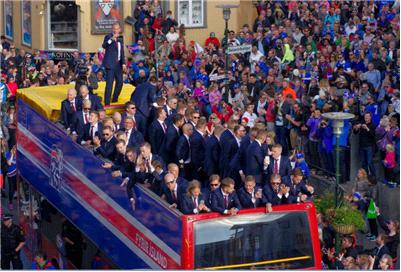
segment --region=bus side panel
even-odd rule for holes
[[[318,231],[318,224],[316,214],[316,210],[314,205],[309,205],[311,204],[307,203],[306,206],[308,213],[310,228],[311,235],[312,239],[312,243],[314,255],[315,265],[315,269],[320,270],[322,269],[321,256],[321,249]]]
[[[63,194],[59,194],[56,190],[49,185],[49,173],[42,169],[38,162],[26,157],[25,151],[18,150],[17,154],[18,158],[19,174],[25,179],[37,190],[46,197],[48,201],[54,205],[65,216],[75,225],[121,268],[127,269],[138,268],[151,268],[144,261],[132,252],[116,235],[106,228],[96,215],[88,211],[84,204],[67,193]]]

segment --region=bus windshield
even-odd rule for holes
[[[278,212],[278,213],[243,215],[203,221],[194,223],[195,258],[194,262],[197,269],[300,269],[314,266],[313,252],[310,228],[306,212]]]

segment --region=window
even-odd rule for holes
[[[289,212],[285,213],[275,213],[256,215],[241,215],[234,217],[216,219],[194,223],[195,235],[194,239],[195,243],[195,268],[226,269],[299,269],[303,269],[314,266],[312,242],[307,214],[306,212]]]
[[[75,50],[79,49],[78,34],[79,30],[78,23],[78,7],[75,3],[75,1],[48,1],[48,25],[49,29],[48,34],[48,48],[51,50]]]
[[[205,19],[205,0],[179,0],[178,3],[177,16],[177,20],[179,25],[183,24],[187,27],[191,28],[192,27],[205,27],[206,24]]]

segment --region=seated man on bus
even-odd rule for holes
[[[263,193],[265,196],[267,200],[268,210],[268,212],[271,212],[271,207],[277,205],[284,204],[288,204],[290,199],[290,188],[284,184],[282,183],[281,176],[277,174],[272,174],[270,179],[270,183],[266,184],[263,189]]]
[[[174,208],[181,209],[182,198],[183,196],[186,192],[186,186],[182,184],[178,184],[174,175],[170,173],[167,173],[164,177],[164,181],[165,185],[163,188],[163,193],[161,197],[161,198],[165,200],[170,204],[170,208]]]
[[[301,169],[299,168],[294,168],[290,177],[290,202],[293,203],[297,203],[304,202],[313,195],[314,191],[313,187],[306,184],[303,180],[303,173]]]
[[[215,174],[214,174],[209,177],[209,186],[204,188],[202,192],[206,200],[208,206],[210,207],[211,205],[211,194],[214,190],[219,189],[221,184],[220,177],[219,175]]]
[[[103,128],[102,134],[103,138],[102,139],[96,136],[93,138],[94,148],[94,153],[95,155],[99,155],[105,159],[112,161],[115,159],[116,153],[116,145],[117,141],[113,134],[112,129],[111,127],[107,126]]]
[[[212,211],[227,215],[236,215],[242,207],[234,189],[235,183],[232,178],[226,178],[222,180],[220,188],[215,190],[211,193],[211,207]]]
[[[262,192],[262,188],[258,186],[256,186],[256,181],[254,177],[250,175],[245,178],[245,182],[243,187],[241,187],[238,191],[238,196],[242,207],[245,208],[255,208],[259,207],[266,206],[267,202],[267,200],[263,194]]]
[[[211,211],[209,207],[207,206],[207,202],[204,196],[201,192],[201,184],[198,180],[194,180],[190,182],[188,187],[187,192],[182,198],[181,212],[185,214],[198,214],[202,212],[209,212]]]

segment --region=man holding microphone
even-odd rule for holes
[[[104,102],[105,105],[110,105],[111,96],[113,83],[114,79],[116,82],[112,100],[112,102],[117,102],[122,88],[123,80],[122,74],[126,69],[124,51],[124,47],[123,36],[120,35],[121,28],[119,23],[115,22],[112,26],[112,33],[105,36],[102,46],[105,50],[105,55],[103,61],[103,65],[106,71],[106,84]]]

